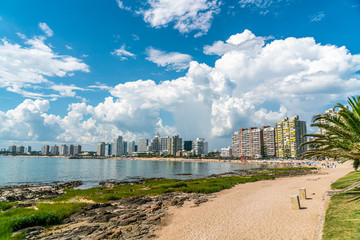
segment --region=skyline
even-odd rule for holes
[[[109,141],[118,134],[131,141],[144,137],[151,138],[157,131],[162,135],[180,135],[192,139],[202,135],[210,144],[209,149],[219,148],[231,145],[231,134],[243,126],[272,125],[286,116],[298,115],[309,124],[311,117],[358,93],[360,88],[360,45],[360,37],[352,27],[360,23],[360,9],[358,1],[321,1],[271,0],[267,1],[247,0],[222,2],[201,0],[197,1],[182,0],[174,2],[165,0],[145,1],[65,1],[54,3],[43,1],[11,1],[0,4],[0,108],[0,147],[20,143],[40,147],[44,142],[65,143],[74,142],[95,150],[100,138]]]

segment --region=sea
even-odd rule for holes
[[[248,169],[276,167],[275,165],[237,163],[229,161],[225,162],[175,161],[139,160],[101,159],[80,159],[58,158],[36,157],[10,157],[2,156],[0,159],[0,187],[24,185],[37,185],[50,184],[57,182],[82,181],[83,185],[79,188],[88,188],[96,186],[102,181],[133,181],[144,178],[192,179],[206,177],[211,175]]]

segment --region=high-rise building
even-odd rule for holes
[[[235,131],[232,136],[232,154],[234,157],[238,157],[242,156],[240,154],[240,133],[239,131]]]
[[[105,146],[105,156],[111,156],[112,152],[111,148],[112,146],[112,144],[110,143],[106,143]]]
[[[68,154],[69,150],[68,152],[68,146],[63,144],[64,145],[61,145],[59,150],[59,154],[63,156],[67,156],[69,153]]]
[[[47,155],[45,156],[49,155],[50,152],[49,151],[50,148],[49,145],[43,145],[41,150],[41,154],[43,155]]]
[[[138,150],[137,152],[143,153],[147,152],[148,144],[148,139],[146,138],[140,138],[138,141]]]
[[[71,144],[69,147],[69,155],[72,156],[74,155],[74,145]]]
[[[56,145],[52,146],[51,145],[50,154],[54,156],[55,156],[59,155],[59,147]]]
[[[123,145],[121,155],[127,155],[128,154],[127,143],[126,141],[123,141]]]
[[[16,154],[16,145],[11,145],[13,146],[9,146],[9,150],[8,151],[12,154]]]
[[[275,132],[275,140],[276,156],[281,158],[286,157],[299,157],[302,153],[306,151],[306,146],[299,147],[302,143],[306,142],[306,137],[303,137],[304,134],[306,134],[306,121],[299,121],[299,116],[295,115],[290,121],[286,116],[280,123],[276,123]]]
[[[21,145],[22,146],[16,146],[16,153],[19,154],[24,154],[25,150],[25,147]]]
[[[112,145],[112,155],[115,156],[119,156],[123,155],[124,149],[123,151],[124,147],[123,140],[122,136],[119,136],[113,140]]]
[[[334,108],[329,108],[331,109],[326,110],[324,115],[326,114],[334,117],[338,116],[338,112],[337,110],[336,112]],[[318,128],[317,134],[323,134],[327,131],[326,130],[322,128]],[[330,123],[328,121],[324,119],[321,119],[317,122],[322,124],[326,124]]]
[[[164,137],[160,137],[159,142],[160,140],[160,154],[164,154],[165,155],[169,154],[169,150],[168,147],[170,139],[168,136],[162,136]]]
[[[193,146],[192,146],[194,155],[208,154],[208,142],[206,142],[204,138],[198,138],[194,141],[193,142]]]
[[[276,153],[275,150],[275,129],[272,127],[268,126],[264,126],[262,127],[263,135],[263,155],[267,157],[274,157]]]
[[[172,136],[169,140],[168,147],[168,153],[171,155],[176,155],[177,152],[182,150],[182,138],[179,137],[179,135],[174,135],[176,136]]]
[[[27,154],[31,154],[32,150],[32,147],[31,146],[27,146],[25,149],[25,153]]]
[[[81,145],[75,145],[74,148],[74,155],[80,155],[82,153],[82,149]]]
[[[100,156],[105,156],[105,142],[100,142],[97,147],[97,155]]]
[[[148,147],[148,151],[154,153],[160,152],[160,135],[158,132],[151,140]]]
[[[192,151],[192,141],[190,140],[184,140],[183,145],[183,150],[186,151]]]
[[[131,154],[135,152],[136,152],[135,145],[136,147],[135,142],[136,141],[132,141],[130,142],[129,143],[129,151],[128,149],[129,153],[130,154]]]

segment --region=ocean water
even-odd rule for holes
[[[219,174],[236,170],[245,169],[261,168],[276,167],[273,165],[236,163],[228,162],[186,162],[164,161],[123,160],[107,159],[79,159],[57,158],[31,157],[0,157],[0,187],[9,186],[14,186],[27,184],[34,185],[56,182],[64,182],[82,180],[83,184],[82,188],[97,186],[100,181],[116,180],[133,181],[142,178],[155,178],[188,179],[205,177],[214,174]]]

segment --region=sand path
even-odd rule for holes
[[[240,184],[231,189],[217,193],[216,197],[198,207],[192,207],[191,203],[179,208],[174,208],[170,209],[170,215],[167,225],[157,232],[159,239],[169,240],[170,239],[177,239],[181,240],[190,239],[198,240],[205,239],[272,239],[276,240],[283,239],[318,239],[317,228],[321,214],[324,214],[325,203],[324,198],[326,191],[330,189],[330,184],[334,181],[352,170],[349,162],[339,166],[335,169],[321,169],[322,174],[278,179],[270,181],[261,181],[253,183]],[[306,188],[308,200],[301,200],[301,206],[305,209],[299,210],[291,210],[290,195],[297,194],[300,187]]]

